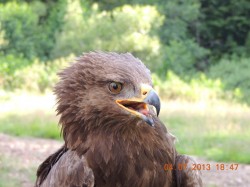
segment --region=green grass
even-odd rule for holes
[[[171,106],[169,106],[162,111],[161,118],[165,123],[170,132],[176,136],[178,140],[176,144],[178,151],[183,154],[191,154],[218,161],[231,162],[250,163],[250,112],[249,108],[235,105],[231,105],[223,103],[214,103],[201,107],[197,107],[197,105],[184,103],[185,104],[178,103],[176,107],[176,103],[165,103],[165,105],[174,105],[172,109]]]
[[[178,151],[183,154],[195,155],[214,160],[219,161],[243,163],[250,163],[250,108],[242,105],[219,102],[191,103],[177,101],[173,102],[167,102],[163,103],[160,117],[166,125],[170,132],[176,136],[178,140],[176,144]],[[5,107],[0,108],[0,131],[9,134],[17,136],[29,136],[47,138],[60,139],[60,129],[58,126],[58,118],[56,116],[54,104],[54,98],[46,96],[38,96],[34,97],[30,96],[23,96],[13,97],[4,101],[0,100],[0,104]],[[26,109],[22,109],[24,105]]]
[[[24,114],[26,115],[14,114],[12,113],[0,118],[0,132],[13,135],[16,136],[29,136],[45,138],[60,139],[60,129],[57,123],[57,119],[53,118],[54,117],[50,115],[37,112],[33,112],[35,113]]]
[[[22,160],[17,157],[13,158],[16,160],[14,161],[12,160],[14,159],[6,156],[0,155],[0,187],[12,187],[23,186],[27,186],[27,183],[30,183],[31,180],[34,184],[35,179],[34,172],[35,174],[37,168],[34,166],[32,166],[24,164],[23,160]]]
[[[0,109],[0,132],[1,132],[16,136],[27,136],[47,138],[60,139],[60,128],[58,125],[58,119],[56,116],[55,107],[55,99],[52,94],[44,95],[32,95],[25,93],[19,95],[11,95],[11,97],[7,97],[3,94],[2,98],[0,93],[0,105],[2,106]],[[6,98],[8,99],[2,99]]]

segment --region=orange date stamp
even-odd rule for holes
[[[185,169],[198,170],[208,171],[212,170],[223,171],[227,171],[229,170],[234,171],[238,170],[238,168],[239,164],[232,163],[232,164],[221,163],[211,164],[210,163],[204,164],[193,164],[188,166],[186,163],[180,163],[174,166],[173,164],[164,164],[164,171],[175,170],[187,170]]]

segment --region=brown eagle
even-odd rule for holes
[[[190,157],[183,155],[179,155],[176,151],[174,144],[175,137],[169,133],[163,123],[159,120],[158,116],[160,109],[160,100],[153,88],[150,72],[142,62],[137,58],[128,53],[124,54],[119,54],[111,52],[90,52],[80,57],[69,67],[65,69],[59,74],[60,80],[55,87],[55,92],[58,101],[57,111],[60,116],[60,123],[62,127],[62,133],[65,143],[62,148],[47,158],[39,167],[37,173],[36,187],[149,187],[192,186],[202,186],[201,177],[199,172],[191,169],[194,162]]]

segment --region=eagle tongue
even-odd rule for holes
[[[137,111],[146,116],[150,115],[149,114],[149,110],[145,108],[141,108]]]
[[[148,109],[142,108],[140,108],[136,109],[132,107],[126,107],[132,110],[134,110],[146,116],[150,113],[149,112]]]
[[[145,107],[145,104],[141,103],[133,103],[131,104],[126,106],[127,108],[138,112],[146,116],[150,115],[149,114],[149,111],[147,107]]]

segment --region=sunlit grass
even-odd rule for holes
[[[250,163],[250,108],[241,106],[235,104],[231,105],[227,103],[222,103],[218,102],[206,104],[199,104],[169,102],[163,104],[163,110],[161,114],[161,119],[164,121],[170,132],[174,134],[178,139],[176,146],[178,151],[183,154],[188,154],[200,156],[214,160],[221,161],[235,162]]]
[[[188,154],[195,155],[219,161],[250,163],[250,108],[245,106],[216,101],[195,103],[191,103],[175,101],[173,102],[163,102],[160,118],[165,124],[169,131],[176,136],[178,140],[176,144],[178,151],[183,154]],[[58,126],[58,119],[55,112],[55,98],[50,94],[42,96],[23,95],[13,96],[9,98],[0,100],[1,107],[0,110],[0,131],[9,134],[17,136],[27,136],[60,139],[60,129]]]
[[[58,125],[57,124],[57,118],[53,117],[50,115],[38,112],[33,112],[35,113],[24,114],[22,115],[18,114],[14,114],[12,113],[0,118],[0,132],[1,132],[17,136],[29,136],[40,137],[45,138],[60,139],[60,129]]]
[[[55,98],[52,94],[42,95],[32,95],[25,93],[20,94],[22,95],[12,96],[9,98],[0,100],[1,107],[0,110],[0,132],[1,132],[17,136],[29,136],[47,138],[60,139],[60,129],[58,125],[58,118],[56,117],[55,106]]]

